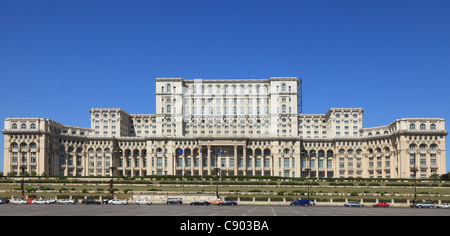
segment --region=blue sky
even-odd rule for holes
[[[0,79],[2,87],[0,95],[0,130],[4,125],[3,120],[8,117],[37,117],[48,118],[66,125],[90,127],[89,108],[121,108],[131,114],[155,114],[154,77],[175,77],[213,79],[232,79],[295,76],[303,78],[303,113],[323,114],[333,107],[360,107],[365,109],[363,127],[369,127],[386,125],[399,118],[412,117],[435,117],[449,119],[450,39],[450,1],[446,0],[375,0],[352,1],[348,0],[272,1],[231,0],[227,1],[168,0],[164,1],[138,0],[128,1],[106,0],[41,0],[37,1],[15,0],[0,0]],[[3,151],[0,151],[0,172],[3,168]],[[3,150],[3,135],[0,135],[0,150]]]

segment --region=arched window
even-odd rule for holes
[[[27,125],[24,123],[22,124],[21,125],[21,129],[27,129]]]
[[[410,130],[415,130],[415,124],[410,124]]]
[[[431,146],[430,144],[430,150],[436,150],[437,149],[437,145],[436,144],[432,144]]]
[[[12,125],[12,129],[17,129],[18,128],[16,123],[13,123]]]
[[[420,130],[425,130],[426,128],[425,124],[420,124]]]
[[[289,154],[289,149],[287,148],[285,149],[284,150],[284,154]]]
[[[167,86],[167,92],[170,93],[171,91],[171,86],[169,83]]]
[[[30,126],[31,129],[36,129],[36,124],[34,123],[33,122]]]
[[[167,111],[165,112],[170,113],[171,113],[171,106],[169,105],[167,105]]]
[[[411,144],[409,147],[410,150],[415,150],[416,146],[415,144]]]
[[[436,130],[436,125],[435,124],[431,124],[430,127],[431,130]]]
[[[284,84],[282,84],[282,92],[285,92],[286,90],[286,85]]]
[[[282,113],[286,113],[286,105],[282,105]]]

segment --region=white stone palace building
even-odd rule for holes
[[[51,176],[101,176],[192,175],[214,175],[219,169],[222,175],[349,178],[414,178],[427,178],[433,174],[446,174],[445,151],[445,120],[438,118],[405,118],[396,120],[386,126],[363,128],[363,108],[331,108],[324,114],[299,114],[299,79],[295,77],[272,77],[268,79],[220,80],[187,80],[180,78],[155,78],[156,114],[130,114],[118,108],[93,108],[89,110],[91,115],[91,128],[68,126],[45,118],[6,118],[4,129],[4,174],[14,172],[20,174],[22,170],[39,175],[45,173]]]

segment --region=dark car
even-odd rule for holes
[[[204,206],[209,205],[211,204],[211,203],[207,201],[201,200],[200,201],[192,202],[191,201],[190,205],[206,205]]]
[[[101,204],[100,202],[93,199],[83,199],[81,203],[83,204],[90,205],[88,204],[93,204],[97,205]]]
[[[179,205],[183,203],[181,199],[182,198],[168,198],[168,201],[167,199],[166,204],[170,205],[175,204]]]
[[[10,202],[9,199],[4,198],[0,198],[0,204],[6,204]]]
[[[231,206],[235,206],[238,204],[236,202],[232,201],[223,201],[225,202],[221,202],[216,205],[222,206],[226,205]]]
[[[302,200],[298,199],[300,200],[296,200],[290,203],[291,206],[313,206],[316,204],[312,201],[308,200]]]

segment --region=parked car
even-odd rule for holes
[[[136,202],[137,205],[150,205],[153,203],[149,201],[144,199],[138,199]]]
[[[314,201],[306,200],[302,200],[298,199],[300,200],[296,200],[290,203],[291,206],[314,206],[315,204],[315,202]]]
[[[36,199],[31,202],[33,204],[50,204],[50,201],[46,199]]]
[[[93,199],[83,199],[81,203],[84,204],[88,205],[91,204],[97,204],[95,205],[101,204],[100,202]]]
[[[128,202],[117,199],[113,199],[109,201],[108,204],[113,205],[126,205],[127,203]]]
[[[72,199],[64,199],[62,200],[57,202],[57,204],[62,204],[60,205],[67,204],[71,204],[71,205],[75,204],[75,201]]]
[[[420,208],[432,208],[434,207],[434,203],[430,202],[423,202],[419,203],[416,203],[412,205],[411,206],[411,207]]]
[[[11,203],[14,204],[28,204],[28,202],[24,200],[19,198],[16,198],[12,200]]]
[[[4,198],[0,198],[0,204],[6,204],[10,202],[9,199]]]
[[[218,199],[216,200],[211,202],[211,204],[216,205],[220,204],[218,203],[222,203],[225,201]]]
[[[216,205],[223,206],[228,206],[226,205],[231,206],[236,206],[237,204],[236,202],[232,201],[223,201],[225,202],[221,202]]]
[[[198,200],[200,201],[191,202],[190,205],[204,205],[204,206],[212,204],[210,202],[203,200]]]
[[[36,199],[32,198],[30,199],[28,199],[24,200],[31,204],[33,200],[34,201]]]
[[[179,205],[183,203],[181,198],[168,198],[166,202],[166,204],[170,205],[174,204],[178,204]]]
[[[52,198],[50,198],[45,200],[49,201],[50,204],[56,203],[57,202],[56,199]]]
[[[354,201],[349,201],[345,203],[344,206],[349,207],[364,207],[364,205],[358,202]]]
[[[450,203],[442,203],[436,206],[438,208],[449,208],[450,210]]]
[[[389,207],[390,205],[388,203],[384,202],[380,202],[372,205],[374,206],[372,207]]]

